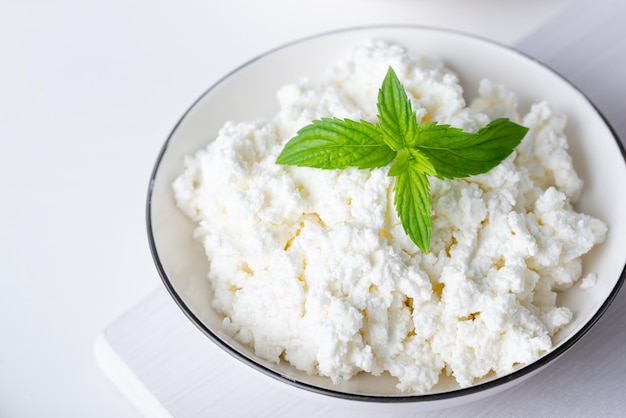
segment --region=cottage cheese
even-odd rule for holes
[[[197,223],[196,234],[211,261],[208,275],[214,294],[213,307],[224,315],[223,327],[241,342],[252,345],[258,356],[273,362],[285,361],[305,372],[327,376],[337,383],[363,371],[377,375],[387,372],[398,378],[398,389],[417,393],[429,391],[444,373],[453,376],[462,387],[490,373],[505,373],[520,364],[531,362],[552,348],[551,336],[572,319],[572,311],[556,305],[556,292],[572,286],[582,275],[581,256],[604,240],[607,229],[601,221],[574,211],[571,204],[581,195],[582,183],[573,168],[564,131],[565,119],[544,103],[535,104],[525,116],[519,116],[515,93],[486,79],[480,83],[479,96],[467,104],[458,77],[439,60],[413,57],[400,45],[372,42],[356,49],[346,60],[336,64],[322,80],[303,79],[278,91],[280,111],[273,119],[226,123],[214,142],[185,161],[186,169],[173,185],[178,206]],[[433,215],[431,251],[423,255],[405,234],[392,204],[392,178],[387,175],[387,168],[370,170],[325,170],[275,165],[275,159],[288,139],[311,120],[328,116],[375,121],[378,88],[390,64],[407,90],[420,122],[439,121],[474,132],[496,117],[505,117],[531,128],[525,139],[511,156],[489,173],[458,180],[430,179]]]

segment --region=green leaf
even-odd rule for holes
[[[410,154],[410,158],[412,162],[414,168],[424,173],[432,176],[436,176],[437,172],[435,167],[425,155],[417,149],[413,148],[407,148]]]
[[[388,175],[391,176],[395,176],[403,172],[410,163],[414,169],[429,175],[435,176],[437,173],[431,162],[419,151],[413,148],[403,148],[402,150],[398,151],[394,163],[390,169]]]
[[[386,145],[382,139],[379,131],[375,125],[365,121],[356,122],[348,119],[322,118],[303,128],[284,147],[276,162],[280,164],[313,167],[327,169],[340,169],[352,166],[364,169],[368,169],[385,166],[391,162],[395,156],[395,152]]]
[[[379,126],[384,140],[390,148],[396,151],[407,146],[411,146],[415,142],[418,131],[418,126],[415,112],[413,110],[404,88],[393,70],[390,66],[378,95],[378,101],[377,105],[378,111]]]
[[[529,129],[503,118],[499,118],[493,121],[475,133],[464,132],[460,129],[434,123],[419,126],[418,141],[415,147],[434,165],[438,178],[460,178],[487,172],[499,164],[512,153],[513,149],[519,144]]]
[[[426,175],[413,165],[409,163],[405,165],[405,169],[395,175],[394,192],[394,204],[399,218],[405,232],[424,254],[429,252],[430,244],[432,226],[431,215],[430,192],[429,183]]]
[[[407,170],[410,163],[410,159],[411,157],[409,149],[405,148],[398,152],[394,161],[394,163],[391,167],[388,173],[389,176],[397,176],[403,173]]]
[[[348,119],[326,118],[314,121],[300,130],[286,145],[277,159],[277,164],[283,164],[331,169],[340,169],[352,166],[364,169],[370,169],[385,166],[394,161],[387,174],[394,177],[394,204],[404,230],[414,243],[425,253],[429,252],[432,226],[429,183],[427,175],[448,178],[466,177],[487,172],[504,160],[522,140],[529,129],[504,119],[497,119],[475,133],[465,132],[461,129],[435,123],[419,125],[405,90],[390,66],[378,95],[378,125],[364,121],[356,122]]]

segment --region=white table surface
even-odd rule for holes
[[[513,45],[570,4],[573,0],[528,0],[521,2],[493,0],[309,0],[224,1],[68,0],[5,0],[0,3],[0,211],[0,417],[139,417],[139,413],[97,367],[93,352],[95,337],[111,322],[161,286],[149,252],[145,229],[145,200],[149,176],[160,147],[182,113],[209,86],[227,72],[256,55],[285,42],[325,30],[372,23],[412,23],[453,28]]]

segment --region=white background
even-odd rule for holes
[[[255,56],[293,39],[331,29],[371,23],[412,23],[452,28],[513,44],[572,1],[432,0],[338,0],[195,1],[99,0],[4,0],[0,4],[0,246],[0,417],[135,417],[140,416],[98,369],[93,354],[94,338],[113,320],[161,285],[149,252],[145,229],[145,200],[150,172],[163,142],[183,112],[208,87],[233,68]]]

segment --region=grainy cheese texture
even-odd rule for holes
[[[564,131],[566,120],[544,103],[535,104],[526,115],[519,115],[516,94],[487,80],[480,82],[478,97],[466,101],[458,77],[439,60],[414,57],[399,45],[371,41],[334,66],[322,80],[302,79],[277,91],[280,110],[273,119],[226,123],[212,144],[186,159],[186,169],[173,185],[178,206],[197,223],[196,235],[211,262],[208,276],[214,293],[213,307],[224,315],[223,327],[243,343],[252,345],[258,355],[272,362],[286,361],[307,372],[327,376],[337,383],[363,371],[377,375],[387,372],[397,377],[399,390],[416,393],[428,392],[444,373],[453,376],[463,388],[491,372],[504,373],[519,365],[534,361],[552,347],[551,336],[573,318],[571,310],[556,304],[557,292],[572,286],[582,273],[581,256],[604,240],[607,229],[601,221],[574,211],[572,205],[581,195],[582,183],[574,170]],[[370,170],[326,170],[276,165],[275,160],[286,142],[313,119],[331,116],[376,122],[377,92],[390,64],[405,87],[421,122],[438,121],[474,132],[496,117],[506,117],[531,129],[524,140],[508,159],[488,173],[466,179],[444,180],[430,178],[433,226],[431,252],[423,255],[407,237],[393,207],[392,178],[387,175],[388,168]]]

